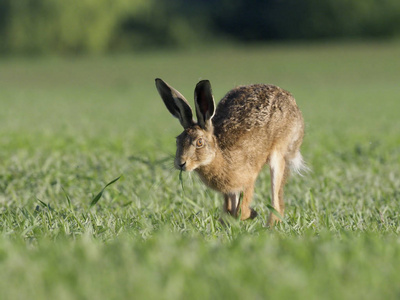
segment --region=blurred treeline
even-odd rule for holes
[[[395,0],[0,0],[0,53],[104,53],[118,51],[143,50],[153,47],[189,47],[210,42],[227,41],[309,40],[313,39],[387,38],[400,36],[400,0]]]

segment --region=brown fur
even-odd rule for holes
[[[196,87],[195,93],[196,111],[199,121],[194,123],[190,111],[190,107],[181,94],[158,78],[156,84],[160,94],[171,113],[180,119],[182,125],[185,129],[177,139],[177,151],[175,161],[176,168],[188,171],[195,170],[206,185],[222,193],[225,199],[224,210],[234,217],[238,216],[240,207],[242,220],[255,217],[257,213],[249,207],[252,200],[255,181],[262,168],[266,164],[270,164],[272,195],[272,205],[279,214],[284,215],[283,187],[289,174],[289,167],[292,163],[297,169],[302,168],[302,160],[299,150],[304,134],[304,124],[302,115],[296,104],[295,100],[290,93],[278,87],[272,85],[258,84],[237,87],[226,94],[224,98],[220,101],[214,113],[214,102],[211,92],[211,87],[208,81],[201,81]],[[280,220],[271,212],[269,220],[270,226]],[[200,138],[202,142],[201,147],[196,146]],[[241,203],[239,200],[241,193],[243,195]],[[186,116],[181,118],[180,111]]]

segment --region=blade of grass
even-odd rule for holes
[[[197,209],[200,210],[203,208],[201,207],[192,200],[189,198],[185,196],[183,196],[183,199]]]
[[[71,210],[71,201],[69,196],[63,187],[61,187],[63,192],[64,192],[68,205],[68,206]]]
[[[179,176],[179,180],[181,184],[183,195],[184,193],[184,187],[183,180],[182,176],[183,170],[180,170]]]
[[[189,198],[185,195],[185,191],[183,182],[183,178],[182,176],[183,170],[180,170],[179,176],[179,180],[181,185],[182,191],[181,195],[184,200],[189,203],[196,208],[196,209],[201,210],[202,208]]]
[[[40,202],[39,203],[44,207],[47,207],[47,204],[39,199],[36,200]]]
[[[47,203],[47,204],[39,199],[37,197],[37,199],[40,203],[42,206],[47,208],[51,211],[55,211],[54,210],[50,205],[50,203]]]
[[[90,204],[90,208],[91,208],[95,205],[96,205],[98,201],[99,201],[102,196],[104,191],[106,188],[120,179],[122,175],[118,177],[106,184],[103,188],[92,200]]]
[[[281,214],[274,208],[269,204],[267,204],[268,209],[271,210],[271,211],[275,216],[279,218],[279,220],[285,223],[287,222],[283,219],[283,218]]]

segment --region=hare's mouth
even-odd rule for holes
[[[177,161],[176,163],[175,161],[175,167],[177,170],[190,172],[194,170],[196,167],[191,164],[191,163],[186,161],[182,162]]]
[[[178,169],[182,171],[186,171],[187,166],[186,161],[182,163],[178,163]]]
[[[181,171],[186,171],[188,170],[188,166],[186,161],[183,162],[177,161],[175,163],[176,170],[177,169]]]

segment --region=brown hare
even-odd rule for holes
[[[241,220],[257,217],[257,213],[249,206],[252,200],[255,182],[264,164],[269,164],[270,168],[272,193],[272,206],[280,215],[284,214],[283,188],[289,173],[289,168],[299,172],[304,166],[303,160],[299,150],[304,134],[304,124],[302,115],[292,95],[288,92],[276,86],[263,84],[256,84],[237,87],[227,93],[215,108],[210,82],[206,80],[202,80],[196,85],[194,98],[197,122],[193,120],[192,110],[184,96],[161,79],[156,79],[156,87],[168,110],[174,117],[178,118],[184,130],[176,139],[177,148],[175,160],[175,166],[178,170],[189,171],[195,170],[206,185],[222,193],[224,197],[224,210],[236,218],[239,214],[239,207]],[[270,212],[268,224],[273,225],[280,219]]]

